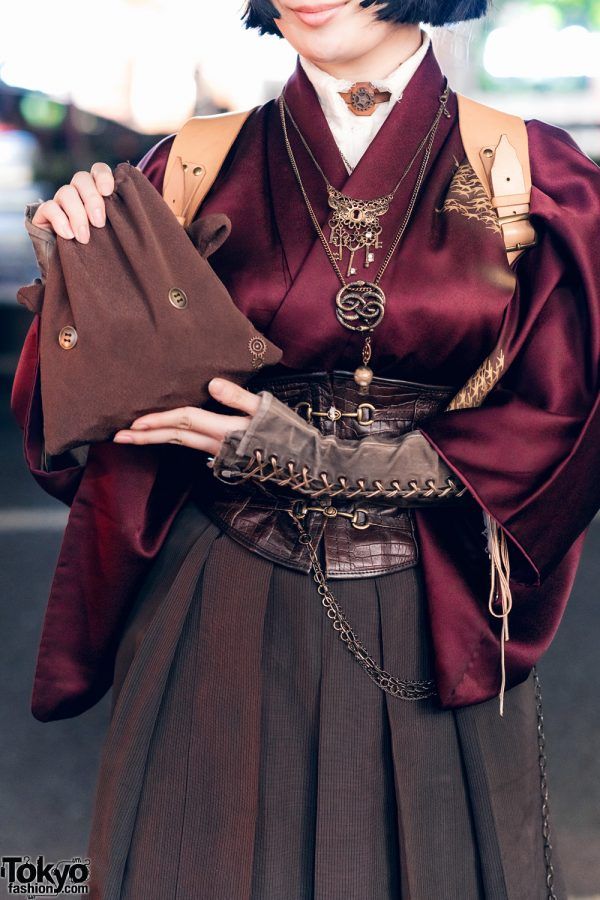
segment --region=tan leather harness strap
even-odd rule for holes
[[[187,226],[191,223],[198,208],[214,182],[228,152],[253,108],[248,110],[211,116],[196,116],[187,120],[177,134],[172,144],[166,167],[163,186],[163,197],[181,225]]]
[[[536,244],[536,234],[529,220],[531,185],[531,177],[527,129],[523,119],[477,102],[457,93],[460,132],[465,152],[471,165],[483,186],[498,216],[510,265],[523,253],[525,248]]]

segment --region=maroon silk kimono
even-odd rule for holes
[[[504,335],[505,372],[480,408],[441,413],[420,430],[467,486],[476,503],[414,510],[430,614],[440,701],[445,708],[479,702],[499,693],[500,622],[488,613],[489,565],[483,533],[483,510],[497,520],[509,540],[513,605],[506,653],[507,688],[521,682],[552,641],[571,590],[587,527],[600,504],[598,391],[600,344],[600,170],[563,130],[536,120],[528,121],[533,184],[531,216],[540,241],[509,268],[498,223],[466,158],[459,132],[456,95],[450,93],[450,118],[442,117],[421,193],[408,229],[381,282],[387,296],[385,317],[372,336],[374,374],[460,389]],[[187,496],[197,467],[205,465],[206,455],[175,445],[130,447],[108,442],[91,446],[85,467],[57,457],[50,472],[42,468],[42,414],[39,391],[36,317],[27,336],[14,382],[12,408],[24,432],[24,454],[31,472],[45,490],[71,507],[44,621],[32,699],[33,716],[43,721],[77,715],[97,702],[111,686],[116,643],[136,589]],[[210,260],[240,309],[285,353],[276,371],[354,369],[360,357],[362,335],[345,330],[335,318],[334,297],[340,285],[312,226],[286,154],[276,101],[269,101],[248,118],[203,206],[203,212],[225,212],[233,223],[232,235]],[[290,109],[333,186],[364,200],[390,192],[433,120],[444,80],[432,47],[354,172],[348,176],[313,88],[299,64],[283,89]],[[329,216],[323,183],[292,127],[289,135],[310,198],[322,226]],[[400,224],[416,177],[416,167],[403,183],[385,219],[375,272]],[[160,191],[172,134],[152,148],[138,164]]]

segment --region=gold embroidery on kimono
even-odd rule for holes
[[[502,348],[493,355],[488,356],[464,386],[456,395],[448,406],[446,411],[476,407],[480,405],[483,400],[498,381],[504,368],[504,354]]]
[[[465,160],[457,169],[452,179],[442,210],[448,212],[457,212],[469,219],[475,218],[484,223],[487,228],[494,232],[501,233],[497,215],[486,192],[477,175],[469,162]]]

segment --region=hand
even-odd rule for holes
[[[228,431],[246,429],[252,417],[259,407],[260,397],[228,379],[214,378],[208,384],[209,393],[221,403],[243,411],[249,415],[235,416],[220,414],[202,408],[185,407],[144,415],[135,420],[130,428],[118,431],[113,438],[114,442],[139,444],[178,443],[203,451],[216,456],[220,450],[222,439]]]
[[[97,162],[92,165],[90,172],[78,171],[73,175],[70,184],[61,186],[56,192],[53,199],[41,203],[31,221],[35,225],[52,230],[66,239],[76,238],[82,243],[88,243],[90,236],[89,221],[97,227],[104,226],[106,219],[104,197],[110,195],[114,189],[114,178],[110,167],[106,163]]]

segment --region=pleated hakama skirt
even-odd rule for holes
[[[91,896],[97,900],[484,900],[547,900],[534,677],[506,692],[504,718],[499,717],[497,699],[453,710],[440,710],[435,698],[408,702],[383,692],[354,659],[325,614],[312,576],[272,563],[225,534],[193,500],[181,510],[138,593],[118,648],[109,728],[103,746],[88,851],[91,863]],[[378,577],[330,580],[330,587],[360,639],[379,664],[398,677],[422,680],[434,675],[421,568],[417,566]],[[567,900],[554,845],[554,897]]]

